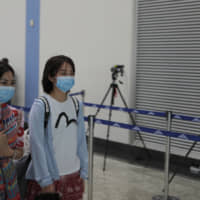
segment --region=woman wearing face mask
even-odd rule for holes
[[[47,62],[44,69],[42,83],[45,94],[43,95],[48,101],[50,108],[50,115],[46,131],[44,128],[44,103],[39,99],[35,100],[31,109],[29,120],[30,139],[32,160],[29,167],[26,178],[30,180],[28,186],[27,200],[34,200],[35,196],[40,193],[52,193],[59,192],[62,196],[61,200],[81,200],[83,195],[84,186],[83,179],[87,179],[88,173],[88,156],[82,107],[82,103],[77,101],[79,109],[77,113],[75,102],[73,98],[69,96],[69,93],[74,84],[75,67],[71,58],[61,55],[50,58]]]
[[[15,92],[15,74],[13,68],[9,64],[7,59],[0,60],[0,200],[20,200],[20,196],[17,184],[15,166],[14,168],[13,160],[20,159],[23,154],[23,137],[22,115],[19,111],[11,107],[7,104],[12,98]]]

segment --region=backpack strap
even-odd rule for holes
[[[43,102],[45,107],[44,122],[44,127],[46,130],[47,124],[48,126],[48,121],[50,114],[50,108],[49,103],[46,97],[42,96],[37,98],[39,99]]]
[[[79,102],[77,98],[72,96],[71,97],[76,111],[77,118],[78,118],[79,108]]]

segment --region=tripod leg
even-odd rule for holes
[[[109,137],[110,129],[110,125],[108,125],[107,129],[106,142],[105,146],[104,159],[103,167],[103,171],[105,171],[106,167],[106,162],[108,151],[108,147]],[[112,114],[112,110],[110,108],[109,113],[109,119],[108,119],[110,122]]]
[[[103,104],[107,97],[112,87],[110,86],[112,85],[110,85],[107,91],[106,92],[106,93],[103,98],[100,104],[100,105],[104,105]],[[96,112],[94,116],[95,116],[95,119],[96,117],[100,111],[102,109],[99,107]],[[86,132],[87,134],[89,130],[89,126]]]
[[[136,132],[138,135],[140,139],[147,154],[150,159],[151,157],[151,155],[145,144],[144,140],[143,140],[142,136],[139,131],[136,131]],[[117,84],[117,87],[116,87],[124,104],[127,109],[128,107],[128,106],[119,88]],[[133,113],[129,113],[129,115],[133,125],[136,125],[136,123],[132,114]]]
[[[103,171],[105,171],[106,167],[106,161],[108,150],[109,135],[110,131],[110,125],[108,125],[107,130],[106,140],[105,151],[104,158]],[[112,88],[111,101],[110,106],[113,106],[114,105],[115,91],[116,93],[115,88],[115,86],[114,88],[112,83],[111,88]],[[110,121],[112,116],[112,109],[110,109],[109,112],[109,117],[108,121]]]
[[[110,86],[112,85],[110,85],[107,91],[100,104],[100,105],[104,105],[103,104],[107,97],[112,87]],[[97,116],[100,111],[101,108],[99,107],[96,112],[95,114],[95,118]]]

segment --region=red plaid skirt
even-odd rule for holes
[[[61,175],[60,180],[54,182],[55,187],[56,191],[62,194],[62,196],[61,200],[82,200],[83,196],[84,188],[84,182],[82,178],[81,179],[80,174],[79,172],[75,172],[75,173],[67,175],[62,176]],[[30,180],[28,184],[28,188],[26,200],[34,200],[34,199],[38,193],[39,194],[41,190],[41,188],[37,182]]]

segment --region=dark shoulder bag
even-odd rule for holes
[[[78,120],[79,108],[79,102],[77,98],[72,96],[71,96],[75,109],[77,117]]]

